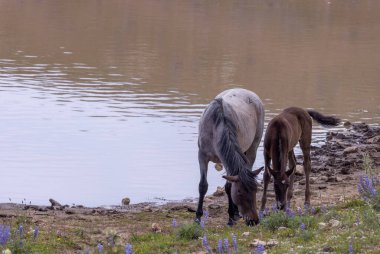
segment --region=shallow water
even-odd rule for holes
[[[50,196],[63,203],[73,203],[91,206],[117,204],[127,195],[133,202],[152,201],[163,198],[173,200],[197,196],[199,176],[197,157],[197,125],[200,114],[209,101],[223,89],[240,86],[254,91],[264,100],[266,111],[266,122],[285,107],[294,106],[317,109],[326,114],[335,114],[346,120],[379,123],[380,116],[380,2],[376,1],[210,1],[33,1],[0,1],[0,143],[0,162],[2,174],[0,202],[8,201],[46,204]],[[209,178],[209,194],[223,183],[220,172],[216,172],[210,163]],[[313,132],[313,141],[316,146],[323,142],[325,130],[315,124]],[[263,165],[261,148],[254,168]]]

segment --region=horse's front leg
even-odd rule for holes
[[[261,203],[261,207],[260,211],[264,211],[265,209],[267,198],[267,190],[271,177],[271,173],[270,175],[269,168],[271,159],[268,152],[266,151],[264,151],[264,161],[265,165],[263,177],[264,184],[262,198]]]
[[[231,226],[237,223],[235,222],[240,218],[239,215],[238,207],[233,203],[231,195],[231,189],[232,185],[230,182],[226,182],[225,186],[225,190],[227,194],[228,200],[228,211],[229,217],[227,225]]]
[[[295,176],[296,160],[295,155],[293,150],[291,151],[290,151],[288,156],[289,162],[289,169],[292,173],[291,172],[289,184],[287,192],[287,202],[288,206],[290,206],[290,202],[292,198],[293,194],[293,187]]]
[[[200,174],[199,191],[199,195],[198,206],[197,208],[195,222],[200,223],[201,219],[201,217],[203,214],[203,203],[205,195],[208,189],[207,175],[208,165],[209,160],[204,155],[200,150],[198,153],[198,158],[200,169]]]

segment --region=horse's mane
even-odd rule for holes
[[[216,98],[210,105],[210,109],[212,119],[216,127],[223,123],[222,133],[218,142],[218,148],[221,158],[220,158],[226,169],[228,175],[238,175],[241,181],[245,187],[249,189],[257,187],[256,179],[251,170],[249,169],[247,164],[248,160],[244,153],[242,151],[238,143],[237,134],[237,130],[236,126],[230,117],[227,116],[224,111],[227,110],[229,114],[236,114],[232,108],[227,104],[223,105],[223,98]]]

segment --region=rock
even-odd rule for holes
[[[296,165],[296,169],[295,174],[299,176],[305,175],[304,174],[304,169],[302,165]]]
[[[319,230],[320,229],[325,229],[327,226],[327,224],[323,222],[322,222],[318,223]]]
[[[209,204],[208,208],[211,209],[219,209],[221,206],[219,204],[211,203],[213,204]]]
[[[242,235],[244,237],[248,237],[250,234],[250,232],[243,232]]]
[[[337,220],[333,219],[332,218],[329,222],[329,225],[332,227],[339,227],[341,224],[341,222]]]
[[[343,126],[348,129],[352,126],[351,122],[347,121],[343,123]]]
[[[75,214],[76,213],[74,209],[66,209],[65,212],[67,214]]]
[[[379,144],[380,142],[380,135],[373,137],[369,139],[367,139],[367,143],[375,144]]]
[[[301,179],[299,182],[299,185],[305,185],[306,184],[306,180],[305,179]]]
[[[321,189],[326,189],[328,187],[325,185],[320,185],[319,184],[318,189],[323,190]]]
[[[278,228],[278,232],[279,231],[287,230],[289,228],[285,227],[282,226]]]
[[[219,187],[218,185],[217,189],[213,194],[213,196],[220,197],[218,196],[223,196],[225,194],[225,190],[224,187]]]
[[[351,146],[346,148],[345,148],[343,152],[343,154],[346,154],[355,153],[359,151],[359,147],[357,146]]]
[[[344,167],[340,169],[341,174],[345,174],[344,175],[350,174],[350,167]]]
[[[320,182],[327,182],[329,178],[326,176],[321,176],[319,179]]]
[[[254,239],[253,242],[250,243],[250,247],[257,247],[259,244],[265,246],[266,244],[266,242],[264,241],[262,241],[258,239]]]
[[[56,206],[60,206],[58,207],[62,206],[59,202],[51,198],[50,197],[49,202],[50,202],[52,207]]]
[[[223,169],[223,165],[221,163],[217,163],[215,164],[215,168],[217,171],[221,171]]]
[[[271,247],[278,245],[278,241],[273,239],[270,239],[266,244],[266,246]]]
[[[147,212],[151,212],[152,210],[151,206],[147,205],[149,206],[145,206],[143,209],[143,211]]]
[[[126,197],[124,198],[123,198],[121,203],[123,204],[121,205],[125,205],[125,206],[130,204],[130,198]]]
[[[152,231],[156,233],[160,233],[162,231],[160,225],[157,223],[153,223],[151,227]]]

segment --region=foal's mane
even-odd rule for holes
[[[238,175],[241,181],[246,188],[251,189],[257,189],[257,182],[253,173],[249,168],[247,164],[248,160],[238,144],[237,132],[237,128],[230,116],[229,118],[225,111],[228,111],[229,115],[236,115],[235,111],[227,104],[223,104],[223,98],[218,98],[213,100],[210,105],[211,116],[216,128],[221,124],[223,124],[222,133],[220,138],[218,141],[218,148],[221,158],[220,158],[226,169],[227,175],[231,175],[233,176]]]

